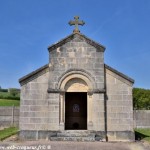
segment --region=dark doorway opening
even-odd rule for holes
[[[65,95],[65,130],[86,130],[87,128],[87,93],[85,92],[67,92]]]

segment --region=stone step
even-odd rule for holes
[[[88,141],[86,142],[91,141],[92,142],[93,141],[94,142],[95,141],[95,137],[50,137],[49,140],[52,141]]]
[[[58,133],[57,132],[57,137],[93,137],[94,138],[95,137],[95,133],[90,131],[73,131],[69,130],[71,131],[62,131]]]
[[[104,137],[104,132],[86,131],[88,130],[63,130],[65,131],[60,131],[56,132],[53,134],[49,134],[49,140],[52,141],[103,141]]]

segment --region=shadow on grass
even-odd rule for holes
[[[137,131],[135,131],[135,140],[138,140],[139,141],[145,138],[149,137],[149,136],[144,134]]]
[[[0,130],[0,141],[1,141],[9,137],[18,133],[19,132],[17,127],[8,127],[10,128],[5,128],[2,130]]]

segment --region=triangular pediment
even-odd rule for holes
[[[106,51],[105,50],[105,47],[102,45],[92,40],[84,35],[80,33],[74,33],[70,35],[56,43],[48,47],[48,50],[51,51],[58,48],[59,47],[67,43],[68,42],[72,41],[75,42],[83,42],[83,41],[94,47],[98,50],[102,52]]]

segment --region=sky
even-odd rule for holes
[[[0,0],[0,86],[3,88],[20,88],[18,81],[18,79],[46,64],[49,62],[49,56],[47,47],[53,44],[71,34],[73,30],[73,26],[69,26],[68,22],[73,19],[76,15],[80,16],[80,19],[85,21],[85,25],[80,27],[80,32],[90,38],[106,47],[104,58],[104,62],[108,65],[130,77],[135,80],[134,87],[150,89],[150,0]]]

